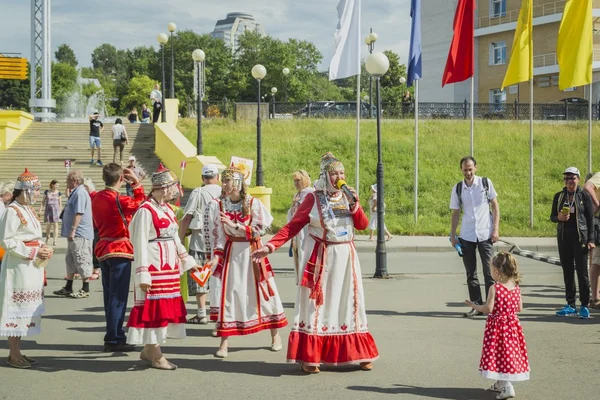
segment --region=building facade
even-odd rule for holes
[[[236,12],[228,13],[225,19],[218,20],[212,33],[211,34],[212,37],[222,40],[230,47],[233,53],[237,50],[239,37],[246,31],[253,31],[265,36],[265,32],[262,26],[256,21],[252,15],[246,13]]]
[[[526,82],[500,90],[507,69],[522,0],[477,0],[475,23],[475,102],[488,103],[512,103],[516,101],[523,103],[529,102],[529,83]],[[556,51],[558,32],[566,0],[535,0],[533,5],[534,103],[552,103],[567,98],[582,98],[589,100],[589,87],[568,88],[564,91],[558,90],[558,76],[559,72]],[[435,81],[426,86],[426,93],[420,93],[423,101],[438,101],[441,85],[441,76],[452,37],[452,27],[457,1],[432,0],[423,3],[422,14],[423,38],[423,77],[433,77]],[[600,37],[596,32],[600,33],[600,0],[593,0],[594,49],[592,101],[598,102],[600,85]],[[448,91],[454,94],[454,101],[464,101],[465,83]],[[451,97],[442,90],[443,99]],[[434,92],[436,84],[438,92]]]

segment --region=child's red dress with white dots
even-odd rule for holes
[[[526,345],[522,327],[516,314],[520,301],[520,288],[517,286],[511,290],[499,283],[494,284],[495,292],[495,300],[493,312],[488,315],[484,334],[482,354],[479,369],[482,376],[490,379],[508,381],[521,381],[528,380],[530,370]]]

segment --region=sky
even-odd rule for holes
[[[243,12],[252,14],[257,21],[262,24],[267,34],[284,41],[292,37],[313,42],[323,55],[323,61],[319,68],[326,71],[334,51],[334,32],[338,21],[337,10],[338,0],[278,0],[274,1],[256,0],[144,0],[140,2],[129,2],[121,0],[105,0],[101,2],[85,0],[48,0],[51,4],[51,35],[52,55],[60,44],[66,43],[74,50],[80,66],[91,66],[91,51],[103,43],[109,43],[120,49],[133,48],[137,46],[157,46],[156,37],[161,32],[167,33],[168,22],[175,22],[178,29],[194,31],[201,34],[212,32],[217,20],[222,19],[230,12]],[[362,0],[362,23],[363,39],[368,34],[370,26],[380,36],[375,45],[375,51],[391,50],[400,55],[400,62],[406,64],[410,37],[410,0]],[[31,58],[31,0],[0,0],[0,7],[3,16],[0,34],[0,52],[21,53],[21,57]],[[362,45],[362,58],[368,57],[367,45]]]

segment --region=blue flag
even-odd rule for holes
[[[414,80],[422,78],[422,59],[421,36],[421,0],[411,0],[411,15],[412,21],[410,45],[407,78],[407,85],[412,87]]]

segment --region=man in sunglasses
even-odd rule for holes
[[[550,220],[558,224],[557,229],[557,240],[565,287],[565,292],[567,304],[560,310],[556,312],[556,316],[572,316],[577,315],[576,304],[576,286],[574,276],[576,271],[578,280],[581,306],[578,314],[580,318],[585,319],[590,318],[589,306],[590,298],[590,284],[587,267],[589,250],[595,248],[594,215],[594,205],[590,194],[579,186],[580,178],[580,171],[575,167],[569,167],[563,173],[565,187],[554,196]]]

